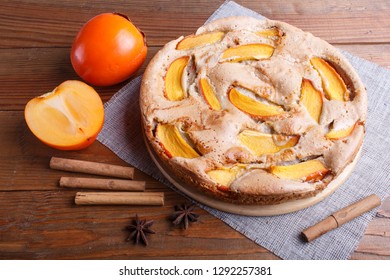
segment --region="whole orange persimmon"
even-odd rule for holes
[[[74,69],[79,76],[85,81],[93,85],[100,86],[110,86],[121,82],[127,79],[141,66],[145,59],[147,54],[147,46],[144,34],[124,15],[116,13],[103,13],[94,17],[83,26],[77,35],[72,45],[71,54],[71,62]]]

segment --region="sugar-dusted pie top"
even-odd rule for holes
[[[146,69],[142,83],[140,99],[142,119],[147,140],[160,158],[165,161],[172,171],[192,184],[208,190],[217,195],[244,203],[272,203],[282,199],[283,195],[290,198],[312,194],[322,189],[342,171],[355,157],[362,143],[367,109],[367,98],[365,88],[351,65],[333,46],[309,33],[282,22],[269,20],[259,20],[249,17],[230,17],[214,21],[198,29],[195,35],[179,38],[166,44],[155,56]],[[307,162],[307,166],[302,165],[292,170],[295,175],[304,170],[308,172],[300,179],[279,167],[296,165]],[[198,38],[203,34],[212,34],[211,43],[183,41],[187,38]],[[172,92],[177,93],[178,86],[184,96],[172,98]],[[332,90],[344,88],[343,95],[332,94]],[[175,149],[174,145],[187,149],[185,155]],[[270,202],[265,197],[279,196]],[[250,196],[263,197],[251,201]],[[247,47],[238,50],[241,45]],[[314,164],[322,165],[319,169]]]

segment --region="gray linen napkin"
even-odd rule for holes
[[[304,243],[300,238],[300,232],[336,211],[368,195],[374,193],[384,199],[389,192],[390,156],[389,152],[390,140],[389,126],[390,116],[390,71],[368,61],[361,59],[343,51],[343,53],[356,69],[366,86],[369,98],[369,112],[366,124],[367,130],[361,157],[353,173],[345,183],[332,195],[316,205],[293,213],[269,217],[252,217],[236,215],[224,212],[202,205],[200,206],[255,242],[271,251],[283,259],[347,259],[357,246],[364,233],[366,227],[375,214],[375,209],[310,243]],[[138,102],[141,77],[137,77],[117,92],[105,105],[105,124],[97,139],[109,148],[117,155],[128,163],[175,189],[163,176],[154,164],[148,154],[142,137]],[[233,2],[229,1],[224,3],[206,22],[219,18],[236,15],[245,15],[262,19],[262,16]]]

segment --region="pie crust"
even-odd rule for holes
[[[147,143],[168,171],[185,182],[189,188],[196,188],[215,198],[238,204],[270,205],[313,196],[325,189],[330,182],[334,181],[355,158],[363,142],[367,109],[367,95],[363,84],[354,69],[338,50],[326,42],[310,34],[283,22],[245,17],[228,17],[210,23],[199,28],[194,35],[179,38],[168,43],[158,52],[148,65],[143,77],[140,96],[141,117]]]

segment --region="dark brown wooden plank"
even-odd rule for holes
[[[75,174],[49,169],[48,163],[51,156],[57,156],[125,165],[123,161],[114,156],[107,148],[97,142],[82,152],[57,151],[42,144],[29,132],[24,122],[22,112],[0,112],[0,130],[3,136],[0,140],[2,151],[0,158],[0,214],[0,258],[79,258],[183,258],[200,259],[204,258],[217,259],[221,258],[266,259],[276,257],[254,244],[218,220],[203,212],[201,222],[187,231],[171,228],[166,218],[172,210],[173,205],[183,202],[184,198],[141,172],[137,171],[135,175],[137,180],[147,180],[147,191],[163,191],[167,197],[165,207],[142,207],[108,206],[76,207],[73,202],[74,195],[77,190],[68,190],[57,187],[59,178],[64,175],[76,176]],[[370,224],[360,245],[352,257],[359,259],[388,258],[390,253],[389,243],[390,233],[390,198],[385,201],[377,216]],[[121,230],[135,213],[143,214],[158,221],[157,229],[161,236],[152,238],[155,247],[142,248],[138,247],[128,249],[132,245],[123,242],[125,235]],[[175,247],[179,243],[185,243],[183,251]],[[161,245],[166,249],[159,252]],[[229,239],[229,247],[224,246]]]
[[[52,156],[100,162],[127,166],[127,163],[114,156],[110,150],[97,141],[89,147],[81,151],[62,151],[51,148],[40,142],[29,130],[24,120],[23,112],[17,111],[0,111],[0,130],[2,134],[0,141],[0,190],[4,191],[27,190],[58,190],[58,181],[61,176],[80,176],[81,174],[73,175],[75,174],[63,171],[53,170],[49,168],[49,161]],[[156,182],[148,176],[137,170],[135,173],[135,180],[148,180],[148,188],[156,188],[161,189],[162,185]]]
[[[171,228],[166,218],[172,210],[173,205],[183,202],[184,198],[141,172],[136,171],[136,179],[147,181],[147,190],[152,191],[164,191],[166,196],[166,203],[164,207],[142,207],[108,206],[76,207],[73,202],[75,190],[66,190],[58,187],[58,178],[69,173],[49,169],[48,164],[51,155],[117,164],[125,164],[102,145],[97,142],[83,152],[68,152],[54,150],[40,143],[28,130],[23,120],[23,112],[0,112],[0,130],[4,136],[1,140],[0,146],[4,147],[0,159],[0,211],[2,214],[0,220],[0,258],[56,258],[140,258],[183,258],[200,259],[205,258],[216,259],[220,258],[267,259],[276,257],[256,245],[208,214],[203,213],[201,222],[187,231]],[[390,199],[387,199],[376,218],[371,222],[361,243],[352,258],[388,258],[390,250],[388,241],[390,237]],[[137,247],[129,249],[132,245],[123,242],[125,235],[121,230],[135,213],[142,213],[158,221],[156,229],[162,234],[152,238],[154,245],[147,248]],[[165,250],[157,250],[163,245]],[[177,248],[179,243],[184,249]],[[225,246],[228,239],[229,247]]]
[[[0,259],[92,259],[99,258],[121,259],[125,258],[134,259],[152,258],[159,259],[163,258],[188,259],[237,259],[276,259],[276,257],[247,239],[218,220],[200,209],[195,210],[202,215],[198,223],[192,224],[187,231],[171,225],[167,218],[172,213],[173,205],[185,201],[182,197],[170,191],[166,191],[166,203],[164,207],[108,206],[76,206],[73,202],[75,191],[61,190],[55,191],[30,191],[27,196],[25,192],[0,192],[0,212],[5,214],[0,217]],[[378,217],[372,221],[356,252],[352,255],[352,259],[390,259],[389,236],[389,222]],[[123,241],[126,237],[125,227],[137,213],[144,219],[152,219],[156,221],[153,229],[158,233],[150,237],[150,247],[137,246]],[[387,223],[385,236],[378,234],[384,227],[383,222]],[[390,211],[388,202],[381,207],[387,207],[386,211]]]
[[[74,71],[69,60],[69,48],[28,48],[26,49],[0,49],[0,108],[3,110],[23,110],[26,103],[32,98],[52,90],[58,85],[65,80],[74,79],[80,79]],[[374,44],[370,45],[360,44],[353,45],[335,44],[335,46],[348,51],[356,55],[369,60],[385,67],[390,68],[390,44]],[[118,85],[109,87],[95,87],[97,91],[105,102],[127,82],[124,82]],[[134,76],[142,74],[149,61],[161,47],[150,47],[145,63]]]
[[[24,121],[22,111],[26,102],[31,98],[49,91],[66,79],[78,79],[69,62],[69,49],[75,35],[84,22],[100,12],[116,11],[128,14],[137,25],[146,33],[150,47],[148,59],[164,44],[170,40],[195,31],[223,1],[170,1],[166,0],[146,1],[137,0],[101,1],[81,1],[68,0],[53,2],[41,0],[0,1],[0,150],[0,259],[218,259],[275,259],[275,256],[202,210],[197,210],[201,215],[201,220],[186,231],[172,226],[167,219],[174,205],[183,202],[184,198],[141,172],[136,172],[136,179],[147,180],[147,190],[165,191],[167,204],[163,207],[142,207],[108,206],[76,207],[73,202],[75,190],[63,190],[56,185],[60,176],[71,174],[48,169],[48,163],[51,156],[55,156],[97,161],[115,164],[126,164],[97,141],[87,149],[77,152],[57,151],[42,144],[30,133]],[[286,21],[329,41],[339,47],[388,68],[390,64],[389,1],[379,1],[357,0],[350,3],[334,0],[323,2],[319,1],[279,0],[270,1],[236,0],[241,4],[257,11],[270,18]],[[387,198],[369,227],[351,259],[390,259],[390,198]],[[151,237],[151,245],[147,248],[124,242],[127,233],[123,229],[137,213],[146,218],[157,220],[153,228],[159,233]],[[108,100],[124,83],[117,86],[97,89],[104,101]],[[143,72],[145,64],[138,74]]]
[[[56,191],[30,191],[27,196],[24,192],[0,192],[0,227],[0,259],[93,259],[97,258],[124,259],[196,258],[200,259],[227,258],[260,258],[275,259],[276,257],[247,239],[201,209],[196,210],[201,216],[199,222],[192,224],[187,231],[171,224],[168,218],[173,210],[173,205],[179,201],[185,201],[182,197],[170,191],[166,192],[166,205],[162,207],[110,206],[76,206],[73,202],[75,191],[60,190]],[[158,233],[150,237],[150,245],[146,247],[124,241],[128,233],[124,230],[137,213],[143,219],[152,219],[156,221],[152,228]]]
[[[153,1],[134,0],[130,1],[101,1],[81,2],[69,0],[52,2],[43,0],[39,1],[26,0],[15,2],[0,2],[1,13],[0,20],[0,48],[17,47],[35,47],[56,46],[69,47],[78,31],[85,22],[95,15],[104,12],[117,11],[128,15],[145,33],[150,45],[160,45],[180,36],[193,33],[224,1],[169,1],[165,0]],[[325,39],[332,43],[381,42],[390,43],[388,15],[390,11],[390,3],[386,1],[374,0],[375,1],[360,0],[350,3],[334,0],[325,2],[317,1],[285,1],[281,0],[273,1],[237,0],[237,2],[260,13],[272,19],[282,20],[301,28]]]
[[[390,69],[390,44],[334,44],[336,47],[349,52],[357,56],[370,61],[388,69]]]
[[[351,258],[352,259],[385,259],[390,260],[390,197],[388,197],[382,204],[376,216],[370,223],[367,228],[363,237]]]
[[[358,259],[377,260],[381,259],[382,260],[390,260],[389,247],[390,236],[384,237],[373,235],[365,235],[360,242],[359,246],[351,257],[351,259]]]
[[[53,90],[58,85],[66,80],[81,80],[74,71],[70,62],[69,55],[70,48],[30,48],[28,49],[0,49],[0,83],[2,86],[0,89],[0,105],[2,110],[23,110],[27,102],[32,98]],[[110,87],[94,87],[105,103],[113,94],[127,83],[126,82]],[[142,68],[133,75],[133,78],[141,74],[147,65],[146,61]],[[147,57],[148,61],[155,51],[152,48]]]

